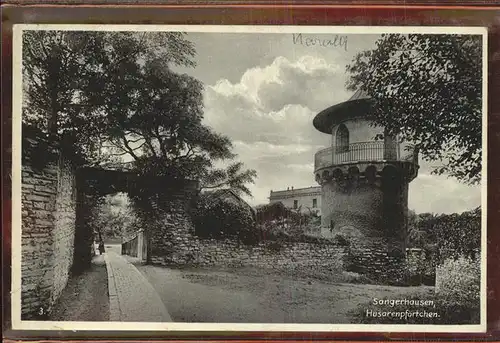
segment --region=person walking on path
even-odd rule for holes
[[[101,240],[99,244],[99,252],[101,256],[105,251],[104,242]]]

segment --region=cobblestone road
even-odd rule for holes
[[[110,308],[110,321],[133,322],[166,322],[171,321],[171,318],[158,294],[153,287],[148,281],[137,269],[134,265],[130,263],[122,256],[111,250],[107,250],[105,257],[106,265],[108,273],[108,281]]]

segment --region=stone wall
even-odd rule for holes
[[[319,239],[317,243],[295,242],[262,242],[255,246],[243,245],[234,240],[226,240],[222,241],[206,239],[201,239],[195,235],[194,228],[189,215],[189,206],[193,192],[185,191],[169,192],[169,198],[164,199],[163,214],[149,220],[145,225],[149,236],[150,248],[148,256],[148,262],[155,264],[180,267],[191,266],[231,266],[235,267],[248,266],[262,267],[289,271],[314,268],[321,269],[342,268],[345,261],[349,261],[355,269],[371,278],[386,282],[391,276],[392,268],[387,268],[386,264],[399,261],[397,256],[390,256],[386,249],[374,250],[373,247],[349,249],[333,240],[323,240]],[[359,246],[363,238],[359,240],[354,240],[350,243]],[[349,259],[348,252],[352,255]]]
[[[146,259],[145,252],[147,249],[146,243],[144,239],[144,233],[141,229],[136,235],[129,239],[124,241],[121,246],[122,246],[122,254],[131,256],[136,257],[144,262]]]
[[[54,285],[53,300],[58,298],[67,284],[70,269],[72,265],[73,259],[75,232],[76,210],[76,193],[75,176],[69,163],[65,163],[58,168],[58,178],[55,213],[54,236]]]
[[[371,237],[365,232],[354,232],[352,226],[337,226],[330,234],[330,239],[319,239],[308,242],[284,242],[266,241],[253,246],[241,244],[234,240],[218,240],[202,239],[196,236],[189,212],[196,193],[193,188],[188,187],[183,189],[169,189],[158,203],[154,216],[150,216],[143,222],[145,241],[149,242],[147,259],[149,263],[175,267],[196,266],[230,266],[234,267],[251,266],[277,269],[288,271],[316,268],[323,271],[341,268],[362,274],[379,283],[386,284],[405,284],[404,266],[405,256],[400,249],[390,249],[398,247],[399,243],[394,246],[388,242],[387,237]],[[348,244],[342,243],[335,239],[336,235],[343,236]],[[131,250],[142,250],[139,246]]]
[[[379,247],[372,240],[369,245],[364,245],[359,241],[353,241],[353,247],[342,246],[333,241],[321,243],[291,242],[278,242],[272,241],[262,242],[254,246],[243,245],[234,240],[227,240],[201,239],[194,235],[189,219],[179,213],[170,215],[169,221],[164,223],[165,232],[162,240],[157,240],[151,243],[154,247],[149,258],[149,263],[167,266],[182,267],[190,266],[259,267],[280,270],[285,272],[319,270],[319,271],[343,269],[365,275],[373,281],[384,284],[405,284],[404,274],[401,274],[401,267],[404,257],[387,251],[387,246],[382,242]]]
[[[138,238],[139,234],[133,238],[121,244],[122,248],[121,247],[122,254],[127,255],[134,257],[137,257],[138,251]]]
[[[252,266],[284,269],[288,270],[304,267],[329,267],[342,262],[344,248],[332,243],[286,243],[267,242],[252,246],[240,244],[234,240],[226,240],[222,241],[206,239],[201,239],[195,235],[194,228],[190,218],[190,208],[196,195],[196,189],[192,183],[181,189],[171,189],[166,192],[159,204],[162,210],[156,212],[156,217],[150,217],[144,222],[149,243],[148,262],[155,264],[174,266]]]
[[[397,250],[392,251],[388,250],[386,242],[382,240],[379,242],[372,240],[366,243],[362,242],[355,242],[348,250],[348,259],[345,265],[346,270],[354,272],[368,276],[372,280],[378,283],[383,284],[402,285],[408,282],[407,277],[405,263],[405,254]]]
[[[338,269],[342,268],[345,249],[335,244],[303,243],[290,243],[264,242],[251,246],[240,244],[234,240],[229,240],[220,241],[216,240],[200,239],[196,237],[190,237],[188,241],[183,241],[180,253],[173,259],[166,256],[152,256],[151,263],[172,266],[215,266],[238,267],[248,266],[275,269],[290,272],[295,270],[316,268],[325,269],[334,267]]]
[[[75,213],[76,199],[75,180],[73,170],[70,165],[61,159],[50,163],[43,167],[33,167],[28,159],[24,159],[22,169],[22,254],[21,258],[22,296],[22,319],[31,319],[46,315],[63,290],[67,283],[73,258],[73,250],[75,227]]]

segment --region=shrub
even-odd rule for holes
[[[407,268],[408,282],[411,285],[435,285],[435,274],[436,266],[435,261],[431,252],[427,250],[422,250],[417,252],[413,251],[407,252],[406,264]]]
[[[447,258],[457,258],[461,256],[475,258],[478,254],[481,244],[481,211],[479,207],[474,210],[459,214],[443,215],[436,217],[433,228],[437,235],[437,241],[439,254],[437,264],[442,264]]]
[[[191,213],[196,235],[205,238],[213,238],[217,239],[232,238],[236,238],[245,243],[250,243],[258,239],[255,227],[255,222],[251,210],[246,206],[221,196],[216,196],[212,193],[200,195],[194,208]]]
[[[301,232],[308,231],[313,231],[320,226],[321,218],[316,211],[309,210],[308,212],[302,212],[301,209],[293,209],[287,208],[281,201],[276,203],[268,204],[259,206],[256,211],[256,220],[259,225],[264,226],[270,225],[285,228],[288,230],[300,230]]]
[[[436,269],[436,291],[443,299],[448,301],[474,304],[475,303],[479,304],[480,298],[480,262],[478,258],[474,259],[462,256],[456,259],[449,258],[441,265]]]
[[[478,253],[480,248],[481,234],[481,208],[476,209],[460,213],[438,215],[427,213],[417,215],[409,213],[409,226],[408,247],[421,248],[425,250],[433,250],[432,257],[435,261],[435,265],[443,264],[444,260],[450,257],[456,258],[463,255],[469,257],[475,257]]]
[[[301,228],[295,227],[284,228],[279,225],[275,225],[272,223],[268,223],[265,225],[257,225],[259,236],[262,241],[275,241],[298,242],[308,243],[325,244],[339,244],[339,243],[329,239],[312,235],[304,232]]]
[[[474,259],[479,255],[481,236],[481,211],[479,207],[473,210],[460,213],[436,215],[425,213],[427,214],[414,215],[409,218],[410,224],[409,245],[423,250],[424,256],[409,256],[408,261],[410,284],[432,284],[435,280],[435,274],[436,266],[441,265],[448,259],[457,259],[461,256]]]
[[[480,289],[481,271],[479,257],[475,258],[460,256],[457,259],[451,258],[446,259],[442,265],[438,266],[436,273],[436,295],[440,302],[444,310],[443,315],[449,318],[454,318],[455,321],[462,321],[469,324],[479,323],[480,319]]]

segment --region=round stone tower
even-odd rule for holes
[[[406,249],[408,185],[417,176],[418,168],[418,154],[409,144],[401,142],[395,137],[384,135],[384,128],[375,126],[371,118],[373,103],[362,91],[358,91],[347,101],[330,107],[317,114],[313,121],[314,128],[332,137],[331,146],[315,153],[315,179],[322,187],[322,229],[325,235],[333,236],[340,235],[348,240],[353,255],[350,261],[352,270],[382,279],[391,274],[404,258]]]

